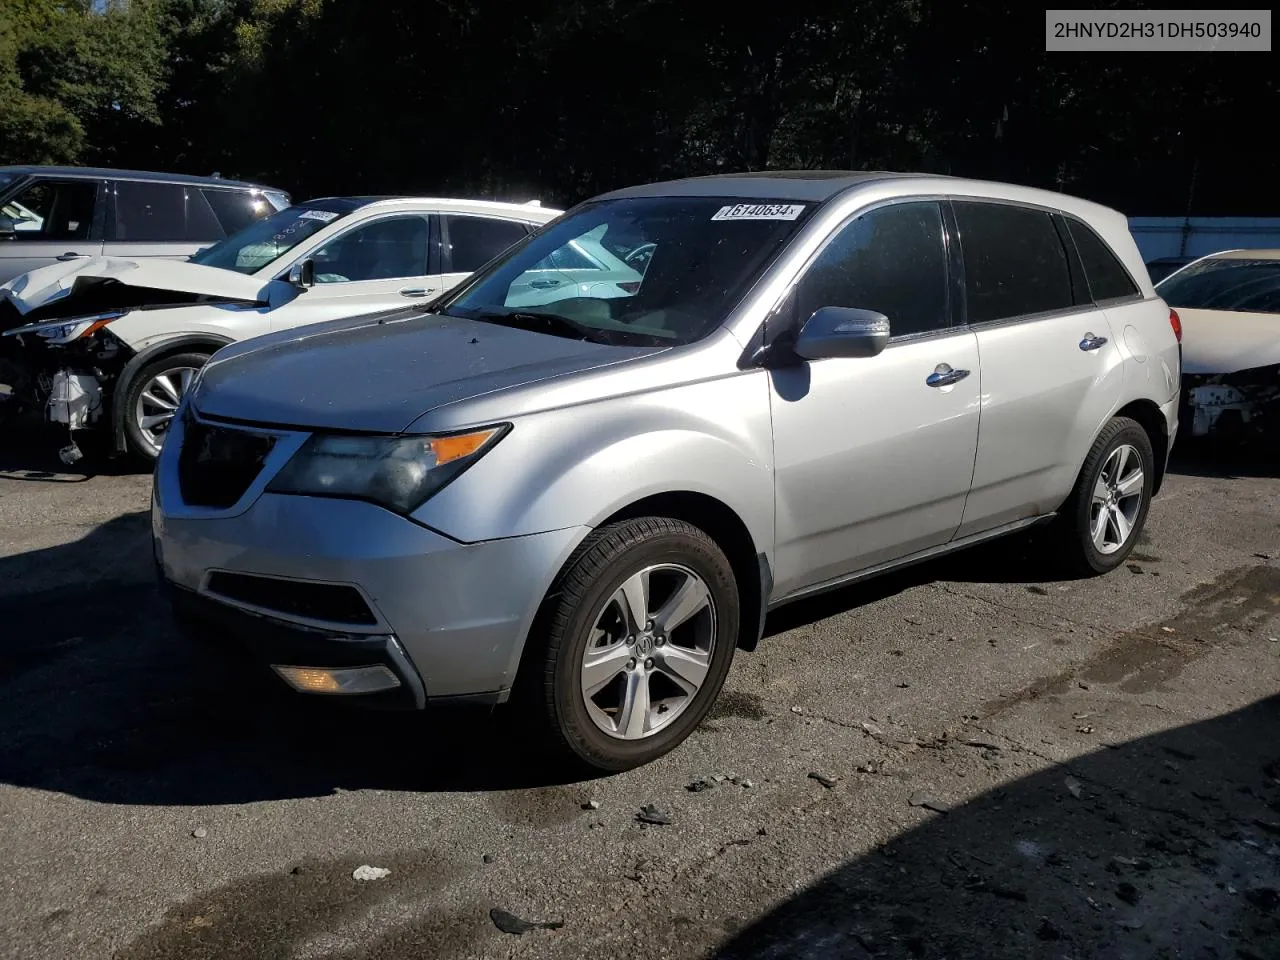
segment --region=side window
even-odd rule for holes
[[[1089,227],[1081,221],[1071,217],[1064,217],[1082,263],[1092,296],[1097,301],[1138,296],[1140,291],[1118,258],[1105,242]]]
[[[424,214],[381,219],[353,228],[330,241],[311,255],[315,263],[315,278],[317,283],[341,283],[424,276],[426,272],[430,233],[429,220]]]
[[[208,203],[222,228],[228,236],[273,212],[265,200],[256,198],[247,191],[240,190],[209,188],[201,188],[200,192]]]
[[[797,291],[798,315],[801,323],[823,306],[851,307],[876,311],[889,317],[893,337],[943,329],[948,326],[947,267],[940,207],[936,202],[905,202],[882,207],[864,214],[849,224],[824,248],[802,278]]]
[[[181,185],[149,182],[119,181],[116,185],[115,226],[114,240],[128,242],[180,242],[187,239],[185,190]]]
[[[1049,213],[1012,205],[956,200],[954,206],[963,255],[968,323],[981,323],[1073,307],[1072,285],[1066,253]]]
[[[446,272],[473,272],[527,235],[527,228],[519,222],[486,217],[447,215],[443,217],[446,242]]]
[[[14,221],[14,229],[18,239],[32,241],[64,241],[89,239],[92,226],[97,185],[95,181],[40,181],[31,185],[4,204],[0,214]]]

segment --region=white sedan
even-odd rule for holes
[[[1280,438],[1280,250],[1243,250],[1225,251],[1200,258],[1169,275],[1155,286],[1156,292],[1178,313],[1183,331],[1182,393],[1184,405],[1181,428],[1186,436],[1271,434]]]
[[[539,206],[450,198],[323,198],[287,208],[182,261],[97,258],[57,264],[35,270],[0,286],[0,296],[20,317],[5,333],[38,342],[31,361],[50,367],[31,371],[30,383],[51,385],[37,402],[46,404],[49,418],[75,430],[106,423],[115,431],[115,449],[155,458],[184,389],[210,355],[228,343],[284,329],[432,300],[562,211]]]

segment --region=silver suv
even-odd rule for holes
[[[1112,570],[1132,550],[1163,475],[1178,408],[1179,342],[1168,308],[1154,293],[1123,215],[1080,199],[1020,187],[932,176],[808,171],[699,178],[623,189],[575,206],[431,305],[271,334],[219,350],[187,394],[158,461],[152,514],[157,565],[182,624],[222,638],[240,638],[295,689],[417,708],[436,698],[519,703],[563,754],[603,771],[646,763],[678,745],[708,713],[737,649],[753,649],[774,606],[984,540],[1045,523],[1056,558],[1084,573]]]
[[[290,205],[288,193],[251,183],[207,177],[100,168],[32,166],[0,166],[0,283],[53,263],[107,256],[182,259],[250,224]]]

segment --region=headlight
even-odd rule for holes
[[[51,344],[68,344],[91,334],[124,315],[126,311],[111,311],[94,315],[62,320],[39,321],[5,331],[5,335],[14,335],[26,333],[33,333]]]
[[[367,499],[406,516],[487,452],[509,428],[504,425],[473,432],[444,436],[389,437],[314,435],[304,444],[266,488],[271,492]]]

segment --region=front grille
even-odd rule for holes
[[[317,583],[218,571],[210,574],[206,588],[209,593],[261,609],[313,620],[354,625],[375,625],[378,621],[358,590],[348,585]]]
[[[221,427],[187,418],[184,424],[184,438],[178,461],[178,478],[183,500],[190,505],[218,508],[230,507],[238,501],[258,475],[275,442],[275,437]]]

